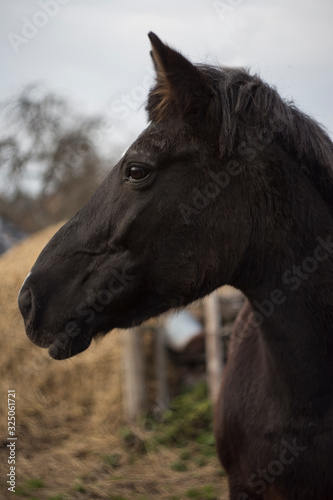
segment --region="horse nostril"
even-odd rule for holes
[[[24,287],[21,291],[18,298],[18,302],[19,308],[24,319],[28,320],[31,314],[32,308],[32,295],[30,290],[28,287]]]

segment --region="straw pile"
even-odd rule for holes
[[[1,372],[0,391],[1,395],[0,416],[0,436],[7,437],[7,390],[16,389],[17,406],[16,410],[19,459],[19,472],[21,477],[36,477],[36,468],[48,468],[50,474],[54,476],[54,463],[63,463],[64,473],[73,466],[68,456],[84,454],[91,445],[91,440],[95,440],[97,450],[99,441],[113,443],[115,432],[123,422],[122,401],[122,357],[120,332],[114,332],[75,358],[60,362],[51,359],[46,351],[33,345],[26,337],[22,320],[17,305],[17,295],[25,277],[28,273],[41,250],[59,226],[58,225],[36,234],[1,257],[0,262],[0,322],[1,348],[0,360]],[[28,461],[33,453],[35,460],[33,471]],[[7,462],[5,458],[1,463],[0,468]],[[75,462],[76,473],[80,464]],[[49,453],[52,446],[52,458]],[[39,454],[40,460],[35,459]]]

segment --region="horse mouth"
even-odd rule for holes
[[[26,332],[27,336],[32,343],[39,347],[47,349],[51,358],[58,360],[66,359],[74,356],[86,350],[90,346],[93,336],[91,332],[78,335],[74,335],[70,333],[62,332],[55,334],[47,331],[39,332],[34,331],[29,325],[26,325]]]
[[[52,343],[54,339],[54,335],[47,331],[39,332],[34,329],[34,326],[32,322],[26,322],[25,326],[26,334],[29,340],[35,345],[41,348],[49,348],[49,347]]]
[[[62,333],[58,335],[48,347],[48,350],[50,357],[56,360],[61,360],[69,358],[74,356],[86,350],[90,346],[92,339],[93,335],[88,335],[72,338],[68,335]]]

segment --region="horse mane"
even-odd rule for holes
[[[198,129],[197,117],[204,117],[200,122],[200,127],[206,129],[206,136],[218,133],[219,152],[221,156],[230,155],[236,150],[238,143],[237,139],[240,129],[246,127],[249,131],[260,130],[279,142],[282,148],[301,165],[302,169],[310,179],[325,201],[333,208],[333,143],[325,130],[316,121],[299,110],[294,104],[281,98],[275,88],[268,85],[258,75],[252,75],[244,69],[215,67],[208,65],[195,65],[206,78],[207,91],[206,96],[196,95],[193,104],[195,111],[195,119],[194,123]],[[150,92],[146,107],[150,121],[159,121],[178,115],[174,89],[164,86],[158,80],[155,86]],[[191,87],[189,84],[188,93],[188,103],[191,98]],[[182,87],[182,100],[184,100],[184,91]]]

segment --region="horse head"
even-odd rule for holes
[[[57,359],[70,357],[86,349],[94,337],[116,328],[129,328],[172,308],[184,306],[226,283],[233,284],[244,290],[243,283],[254,285],[254,280],[259,282],[272,253],[279,253],[279,244],[295,232],[300,219],[290,216],[295,199],[297,178],[290,155],[302,160],[302,149],[296,150],[294,143],[301,143],[299,117],[293,109],[284,104],[276,92],[259,79],[240,69],[233,70],[193,64],[178,52],[163,44],[157,36],[149,33],[157,81],[148,96],[147,107],[149,125],[128,149],[86,205],[57,232],[41,253],[21,289],[19,303],[29,338],[37,345],[49,348],[50,355]],[[285,141],[286,123],[294,123],[294,140],[291,131]],[[324,178],[316,175],[314,179],[328,189]],[[305,167],[302,178],[308,175]],[[327,200],[332,192],[326,192]],[[312,139],[314,150],[317,143]],[[284,163],[288,168],[279,168]]]

